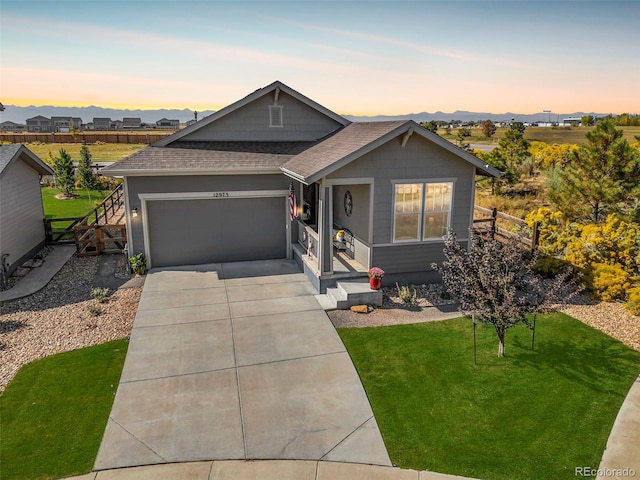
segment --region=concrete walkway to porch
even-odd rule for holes
[[[361,382],[346,350],[325,313],[314,297],[315,290],[293,260],[266,261],[218,264],[153,270],[148,274],[140,302],[120,383],[94,468],[98,471],[136,466],[201,461],[286,459],[356,463],[390,466],[390,460]]]

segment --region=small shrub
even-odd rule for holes
[[[533,268],[535,273],[547,278],[555,277],[557,275],[565,272],[568,266],[566,262],[561,259],[552,256],[546,255],[540,255],[537,260]]]
[[[597,263],[588,267],[584,278],[588,289],[590,290],[595,298],[606,302],[625,298],[627,290],[631,285],[631,280],[629,274],[618,264],[610,265],[602,263]]]
[[[91,291],[91,296],[100,303],[105,303],[108,299],[109,294],[111,289],[107,288],[93,288]]]
[[[146,267],[147,265],[145,256],[142,252],[134,256],[129,257],[128,261],[134,273],[138,275],[143,275],[146,271]]]
[[[627,290],[627,298],[626,307],[630,310],[633,315],[640,316],[640,287],[635,287]]]
[[[408,286],[404,285],[401,287],[396,283],[397,292],[399,297],[403,302],[403,303],[412,305],[417,303],[417,292],[415,289],[411,290]]]

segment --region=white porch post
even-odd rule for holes
[[[318,269],[322,275],[333,273],[332,266],[332,221],[333,214],[332,207],[332,186],[326,185],[324,182],[320,184],[318,222],[318,234],[319,238],[318,253]]]

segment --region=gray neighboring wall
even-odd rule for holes
[[[32,152],[22,145],[18,144],[0,146],[0,253],[10,255],[7,259],[10,273],[39,250],[45,243],[44,215],[40,185],[40,175],[53,175],[53,171]]]

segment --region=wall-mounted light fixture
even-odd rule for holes
[[[138,210],[137,208],[133,208],[131,211],[131,214],[133,218],[137,217],[138,215]]]

